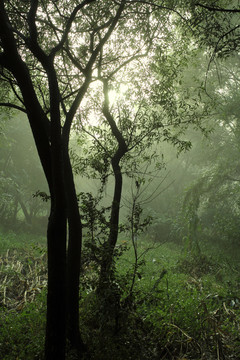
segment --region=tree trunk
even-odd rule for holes
[[[99,292],[107,286],[110,279],[111,269],[112,266],[114,249],[116,245],[118,237],[119,219],[120,210],[120,206],[122,191],[122,176],[121,169],[119,165],[120,159],[115,155],[112,160],[112,165],[114,173],[115,180],[113,201],[112,202],[110,222],[110,230],[108,240],[105,246],[101,264],[100,274],[99,281]]]
[[[48,238],[48,283],[47,306],[47,322],[46,329],[45,352],[45,360],[64,360],[65,358],[66,321],[66,222],[65,209],[57,206],[57,204],[52,204],[48,227],[47,240]]]
[[[66,227],[67,216],[66,211],[66,199],[65,194],[66,190],[64,182],[64,163],[62,145],[60,133],[56,131],[52,137],[51,153],[52,167],[52,187],[50,184],[51,204],[51,208],[48,226],[47,238],[48,246],[48,283],[47,306],[47,323],[46,327],[45,356],[45,360],[65,360],[66,331],[66,291],[67,287],[66,270],[66,242],[67,238]]]
[[[71,165],[68,152],[66,150],[64,157],[65,184],[66,190],[67,213],[68,221],[68,233],[69,235],[68,240],[67,263],[67,337],[73,349],[77,350],[79,357],[81,357],[81,355],[84,350],[84,345],[80,335],[79,322],[79,285],[80,267],[81,257],[82,235],[82,227],[78,204],[74,181]]]
[[[26,223],[30,225],[32,224],[32,219],[30,215],[29,216],[28,211],[24,203],[21,199],[20,195],[18,193],[17,195],[17,199],[21,207],[25,217]]]
[[[15,225],[16,225],[17,220],[18,206],[18,202],[17,197],[15,197],[14,202],[14,209],[12,217],[12,224]],[[1,214],[1,210],[0,212]]]
[[[114,174],[115,182],[113,199],[111,208],[110,225],[110,230],[108,239],[103,250],[99,281],[99,285],[98,289],[101,293],[101,288],[107,287],[110,280],[111,270],[113,259],[113,255],[115,246],[117,242],[118,236],[119,223],[120,205],[122,193],[122,176],[120,164],[121,160],[128,151],[128,148],[124,138],[117,125],[113,117],[110,112],[109,107],[109,87],[108,80],[103,80],[103,86],[104,100],[103,113],[111,129],[113,135],[118,143],[118,148],[112,158],[111,163]]]

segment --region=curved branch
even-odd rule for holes
[[[210,11],[222,12],[235,13],[240,13],[240,9],[228,9],[217,7],[213,7],[199,3],[196,3],[195,6],[198,6],[202,8],[206,9]]]
[[[36,24],[36,15],[38,7],[38,0],[31,0],[31,5],[27,18],[27,20],[29,28],[29,34],[30,34],[29,38],[25,40],[25,42],[28,47],[33,54],[41,63],[44,68],[46,69],[49,63],[47,54],[46,54],[40,46],[37,40],[38,38],[38,34]]]
[[[109,74],[108,78],[110,78],[122,68],[129,64],[130,63],[134,60],[136,60],[140,58],[146,57],[148,53],[147,52],[142,54],[137,54],[141,51],[139,49],[134,56],[133,54],[129,59],[128,59],[121,64],[113,71]]]
[[[26,109],[22,108],[22,107],[15,104],[10,103],[6,102],[7,103],[3,102],[0,102],[0,107],[4,106],[3,107],[13,108],[20,111],[25,113],[25,114],[27,113]]]
[[[81,87],[80,87],[68,113],[67,112],[65,123],[63,127],[63,136],[65,139],[65,141],[69,141],[66,139],[69,139],[69,135],[72,122],[73,119],[82,100],[86,92],[91,81],[91,76],[87,76],[85,80]]]
[[[57,52],[63,48],[63,46],[67,39],[69,33],[71,29],[72,24],[79,10],[81,10],[84,6],[93,2],[97,0],[84,0],[81,4],[77,5],[72,12],[69,18],[64,32],[62,38],[58,44],[51,50],[50,56],[54,56]]]
[[[109,110],[109,105],[108,86],[108,82],[107,80],[103,80],[104,104],[103,109],[102,111],[110,127],[112,132],[118,143],[119,147],[119,152],[121,148],[121,153],[123,153],[123,155],[121,154],[118,155],[122,157],[128,150],[128,148],[124,138],[123,137],[123,136],[119,130],[114,119],[113,118]]]
[[[81,121],[81,126],[83,131],[87,134],[94,139],[94,140],[99,146],[100,147],[101,147],[104,152],[110,157],[110,154],[108,150],[106,149],[108,148],[105,148],[96,136],[89,131],[87,130],[86,129],[82,123]]]
[[[62,49],[66,51],[66,53],[74,66],[84,74],[85,74],[84,68],[82,66],[79,60],[77,60],[75,56],[71,53],[69,46],[68,41],[66,41],[66,47],[65,47]]]

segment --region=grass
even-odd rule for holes
[[[44,245],[44,241],[42,237],[35,239],[29,234],[0,233],[0,333],[0,356],[1,360],[21,360],[43,359],[44,338],[45,328],[46,300],[45,292],[47,283],[46,260],[46,253]]]
[[[29,233],[19,233],[19,234],[12,232],[6,232],[0,231],[0,256],[2,256],[8,251],[12,252],[12,251],[16,250],[18,254],[24,253],[24,254],[33,248],[42,247],[46,246],[46,238],[42,236],[37,236],[37,237]]]
[[[114,283],[109,295],[113,302],[108,303],[106,298],[107,310],[97,298],[93,290],[97,277],[93,270],[87,269],[83,279],[87,285],[80,303],[81,324],[82,334],[91,354],[91,360],[123,360],[192,359],[196,360],[227,359],[236,360],[240,358],[240,269],[237,261],[232,262],[231,255],[224,254],[222,249],[205,247],[204,255],[196,257],[184,254],[181,246],[173,243],[155,244],[141,238],[138,244],[139,264],[132,299],[128,297],[133,273],[134,253],[132,248],[123,252],[116,264],[117,271]],[[43,237],[34,238],[30,235],[17,235],[13,233],[6,234],[0,233],[0,359],[5,360],[22,360],[43,359],[46,304],[46,255]],[[113,304],[119,297],[120,301],[117,307]]]
[[[237,261],[232,262],[231,254],[223,254],[221,249],[215,248],[215,253],[208,250],[205,255],[192,256],[181,253],[182,248],[173,243],[165,243],[154,248],[149,243],[149,250],[146,254],[141,276],[137,280],[135,290],[141,294],[138,300],[138,313],[143,317],[145,322],[149,322],[151,328],[158,329],[162,336],[159,352],[157,356],[172,359],[178,358],[205,359],[222,359],[227,358],[236,359],[240,358],[239,343],[240,317],[240,268]],[[126,268],[132,258],[132,249],[121,260],[119,264],[119,272]],[[146,251],[146,240],[139,244],[139,253]]]

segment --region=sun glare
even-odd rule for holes
[[[89,98],[88,96],[84,98],[82,102],[80,107],[79,112],[83,114],[85,112],[86,116],[82,118],[82,120],[85,124],[88,123],[88,125],[94,126],[98,126],[99,124],[99,112],[101,108],[101,105],[98,110],[94,110],[94,105],[93,107],[89,106],[89,105],[94,98],[95,97],[99,96],[101,92],[102,83],[100,81],[92,82],[89,93]],[[110,108],[116,104],[116,102],[123,99],[129,89],[129,85],[125,82],[120,84],[116,90],[114,89],[109,90],[108,97],[109,95],[109,102]],[[89,109],[86,111],[87,107]],[[102,100],[103,102],[103,97]]]
[[[118,90],[110,90],[108,94],[109,98],[110,106],[112,106],[116,101],[120,99],[124,96],[128,89],[128,85],[125,83],[120,84],[120,85]]]

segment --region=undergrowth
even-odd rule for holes
[[[224,360],[229,359],[236,360],[240,358],[240,269],[226,258],[218,261],[217,256],[207,254],[199,256],[179,255],[182,249],[171,243],[149,245],[142,241],[138,246],[141,262],[137,269],[134,289],[131,288],[134,265],[132,249],[125,251],[116,264],[116,269],[109,290],[99,297],[95,290],[98,276],[97,267],[90,263],[85,269],[82,278],[82,294],[80,304],[80,318],[82,335],[88,349],[84,359],[103,360],[154,360],[165,359]],[[0,359],[5,360],[43,359],[46,306],[46,249],[36,241],[28,241],[27,247],[19,246],[19,239],[15,236],[9,235],[1,252],[0,267]],[[12,242],[8,249],[4,246],[8,243]],[[70,354],[68,360],[75,359]]]

